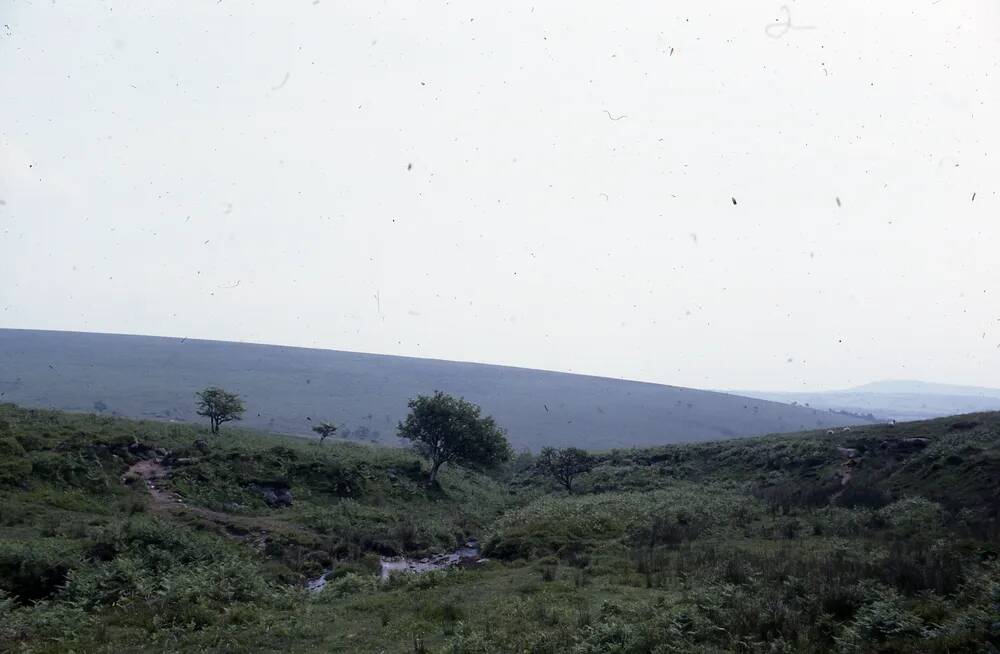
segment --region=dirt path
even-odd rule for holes
[[[318,535],[310,530],[271,517],[257,516],[246,516],[226,513],[188,504],[181,495],[166,489],[171,472],[170,467],[163,464],[161,459],[147,459],[132,465],[122,478],[123,483],[137,486],[141,482],[148,490],[152,511],[167,512],[178,518],[198,518],[211,523],[227,536],[251,544],[259,549],[263,548],[269,534],[276,533]]]
[[[153,508],[158,510],[171,509],[183,504],[183,499],[176,494],[164,490],[161,485],[169,476],[169,471],[162,463],[160,459],[147,459],[139,462],[130,467],[122,479],[124,483],[128,484],[130,479],[136,479],[144,483],[150,495]]]
[[[844,492],[851,481],[853,477],[853,466],[858,465],[855,459],[851,459],[841,465],[838,474],[840,482],[840,489],[833,493],[828,500],[829,504],[834,504]]]

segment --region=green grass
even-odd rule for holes
[[[1000,526],[1000,414],[987,414],[834,433],[818,432],[595,454],[598,463],[569,496],[522,458],[506,469],[487,474],[445,467],[439,487],[424,485],[425,465],[409,451],[338,442],[321,446],[314,441],[228,428],[215,438],[198,427],[3,407],[0,414],[0,651],[52,652],[195,651],[408,652],[981,652],[1000,645]],[[378,554],[422,554],[449,549],[469,536],[483,540],[489,563],[379,583]],[[165,453],[174,464],[167,488],[183,496],[189,509],[155,507],[146,490],[120,481],[130,464]],[[295,499],[291,507],[268,507],[253,485],[266,482],[288,483]],[[304,579],[331,569],[330,582],[321,594],[304,591]]]

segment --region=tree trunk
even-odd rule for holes
[[[436,479],[439,469],[444,462],[440,461],[438,462],[434,462],[431,469],[428,482],[432,486],[436,481]]]

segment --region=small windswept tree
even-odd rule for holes
[[[428,459],[431,465],[428,482],[434,484],[440,467],[449,462],[477,467],[493,467],[510,460],[512,453],[503,429],[497,425],[492,417],[482,417],[480,407],[465,400],[436,391],[432,396],[419,396],[408,403],[410,412],[405,421],[398,424],[398,437],[412,441],[416,451]]]
[[[320,445],[324,442],[326,438],[334,435],[337,431],[337,426],[328,422],[322,422],[312,428],[312,430],[320,435]]]
[[[544,447],[540,454],[537,465],[539,469],[550,476],[563,486],[568,492],[572,494],[572,484],[576,477],[587,472],[593,468],[594,460],[586,451],[573,447],[561,449],[550,447]]]
[[[242,399],[237,395],[226,391],[218,387],[209,387],[197,393],[197,414],[209,418],[211,423],[211,430],[212,434],[218,434],[220,425],[227,422],[241,419],[245,409]]]

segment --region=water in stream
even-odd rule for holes
[[[480,549],[478,541],[474,539],[470,539],[461,547],[449,552],[421,558],[399,557],[381,557],[380,579],[386,581],[392,573],[404,572],[419,574],[444,569],[460,564],[477,563],[487,561],[480,558]],[[323,575],[307,582],[307,588],[311,591],[318,591],[323,589],[327,582],[326,575],[331,571],[326,571]]]

